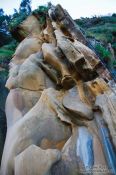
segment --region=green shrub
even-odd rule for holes
[[[28,15],[25,13],[18,13],[18,15],[16,17],[12,18],[12,19],[9,25],[9,30],[11,31],[17,27],[20,23],[26,19]]]
[[[116,67],[116,61],[113,59],[111,54],[109,50],[108,50],[103,46],[99,44],[98,43],[95,47],[96,50],[99,55],[100,58],[103,63],[105,63],[106,66],[109,70],[114,71],[114,70]]]
[[[2,77],[2,80],[6,80],[8,77],[8,71],[4,69],[5,70],[0,71],[0,80]]]
[[[48,6],[39,6],[37,9],[32,12],[32,14],[33,14],[38,17],[39,23],[43,26],[46,22],[46,17],[48,10]]]
[[[101,57],[101,58],[106,59],[111,57],[111,54],[106,48],[99,44],[98,43],[95,47],[96,51],[98,52]]]
[[[4,66],[2,67],[8,67],[8,64],[11,58],[12,58],[12,54],[13,55],[16,48],[18,44],[14,39],[12,42],[8,44],[3,46],[3,47],[0,48],[0,64]]]

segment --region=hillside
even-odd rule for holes
[[[81,28],[84,33],[96,50],[100,57],[102,61],[112,73],[114,77],[116,73],[116,14],[111,15],[113,16],[107,16],[95,17],[97,16],[90,18],[84,18],[76,19],[75,21]]]

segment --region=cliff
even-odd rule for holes
[[[106,173],[116,174],[116,127],[116,108],[115,93],[108,84],[112,79],[108,70],[104,67],[96,53],[90,48],[90,44],[79,28],[72,19],[68,12],[59,5],[55,6],[49,3],[48,10],[44,13],[40,13],[39,11],[35,11],[13,30],[14,37],[21,41],[16,50],[10,63],[9,76],[6,85],[10,92],[7,97],[6,102],[5,111],[7,119],[7,132],[0,170],[1,175],[66,175],[89,174],[96,174],[96,171]]]

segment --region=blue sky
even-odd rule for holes
[[[115,12],[116,14],[116,0],[52,0],[50,1],[55,5],[59,3],[66,9],[67,9],[71,16],[75,19],[75,18],[84,17],[89,17],[97,15],[97,16],[102,15],[110,14]],[[12,14],[14,8],[18,9],[19,5],[21,1],[22,0],[0,0],[0,8],[3,8],[4,10],[7,14]],[[37,6],[45,4],[51,0],[48,0],[32,0],[32,9],[38,8],[37,7]]]

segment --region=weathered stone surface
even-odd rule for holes
[[[21,61],[21,63],[32,54],[40,51],[41,50],[41,46],[43,42],[43,41],[39,39],[39,36],[37,37],[30,36],[26,38],[20,43],[15,52],[12,60],[13,61],[17,64],[18,62],[18,65]]]
[[[49,175],[50,173],[51,168],[53,165],[55,163],[61,159],[61,155],[60,151],[53,149],[42,150],[42,149],[34,145],[31,145],[15,158],[15,175],[45,175]]]
[[[12,126],[16,122],[20,119],[35,105],[39,99],[41,95],[41,92],[39,91],[33,91],[25,90],[20,88],[16,88],[16,89],[11,90],[9,94],[8,95],[6,102],[6,108],[5,110],[7,118],[7,128]]]
[[[41,27],[38,20],[34,15],[30,15],[30,16],[25,19],[27,20],[25,20],[21,23],[19,27],[20,29],[19,33],[21,33],[23,35],[24,32],[24,38],[31,34],[34,35],[39,35],[41,32]]]
[[[52,25],[52,21],[48,18],[47,19],[47,26],[43,31],[44,38],[46,42],[51,43],[54,45],[56,45],[56,39],[54,34],[54,30]]]
[[[72,175],[72,174],[75,175],[80,174],[91,173],[92,170],[96,175],[96,171],[99,171],[99,167],[101,166],[108,170],[107,164],[105,159],[103,149],[98,136],[97,127],[95,126],[95,122],[92,121],[89,125],[89,128],[88,128],[84,126],[78,127],[75,125],[73,125],[72,135],[71,136],[67,142],[65,144],[62,150],[62,160],[60,161],[52,167],[51,172],[52,175],[65,175],[63,174]],[[100,154],[97,153],[99,152]]]
[[[72,88],[74,89],[70,89],[66,95],[64,97],[63,102],[63,106],[75,116],[75,120],[77,115],[77,119],[81,118],[79,119],[91,120],[93,119],[93,115],[92,110],[89,106],[85,104],[81,101],[78,93],[76,88]]]
[[[57,44],[60,48],[70,63],[72,63],[78,73],[80,74],[84,81],[88,81],[93,79],[97,77],[98,76],[97,73],[91,65],[87,59],[85,59],[83,52],[79,51],[81,50],[77,48],[79,47],[75,47],[72,41],[71,41],[65,36],[63,36],[62,32],[58,30],[55,30],[56,40],[57,38]],[[93,61],[95,59],[94,57]],[[93,60],[89,61],[92,62],[92,61]],[[97,61],[96,62],[97,64]]]
[[[45,88],[44,85],[44,74],[39,65],[39,63],[42,58],[42,54],[41,52],[39,53],[38,51],[38,53],[30,55],[24,62],[25,63],[23,63],[19,66],[17,66],[17,65],[12,68],[13,69],[7,82],[6,85],[9,89],[14,88],[19,88],[17,87],[29,90],[43,90]]]
[[[67,31],[75,38],[79,40],[81,42],[85,44],[86,44],[87,40],[86,39],[83,35],[78,26],[76,25],[71,17],[66,10],[65,10],[59,5],[55,6],[57,7],[51,6],[51,7],[49,11],[49,15],[53,21],[55,21],[59,24],[61,29],[65,31],[67,34]]]
[[[105,92],[110,91],[110,89],[108,85],[109,84],[106,84],[104,80],[100,78],[97,78],[92,81],[88,82],[87,81],[87,85],[90,90],[95,97],[100,94],[103,94]]]
[[[102,116],[104,119],[108,127],[109,128],[113,143],[114,143],[114,144],[116,148],[116,96],[115,98],[114,94],[111,94],[105,93],[101,95],[98,95],[96,98],[96,100],[95,105],[99,107],[100,108],[102,112]]]
[[[93,68],[94,68],[98,65],[100,61],[96,54],[90,49],[85,45],[80,42],[76,40],[74,42],[74,47],[78,50],[83,54],[85,58],[89,63],[92,67]]]
[[[60,107],[58,110],[57,105],[57,101],[61,94],[52,89],[44,90],[38,102],[29,112],[24,115],[22,119],[21,119],[17,122],[11,127],[9,129],[7,132],[7,136],[5,145],[4,150],[2,162],[2,167],[1,171],[3,175],[13,175],[14,169],[14,157],[16,156],[29,146],[32,144],[41,145],[41,143],[44,138],[49,140],[53,142],[53,146],[52,144],[50,148],[55,148],[55,144],[56,145],[60,142],[65,140],[65,143],[68,138],[69,138],[71,134],[71,130],[70,126],[58,119],[62,117],[62,113]],[[50,95],[54,94],[55,96],[53,97]],[[9,144],[10,142],[10,146],[9,148]]]
[[[65,58],[62,58],[59,54],[58,56],[58,52],[60,52],[60,50],[59,49],[55,47],[51,44],[44,43],[42,46],[42,49],[45,61],[51,65],[57,70],[58,70],[62,77],[61,82],[62,86],[65,88],[71,88],[75,83],[72,77],[71,76],[69,71],[65,62]]]
[[[39,35],[41,32],[41,26],[38,20],[34,15],[31,15],[29,16],[17,26],[13,29],[12,28],[11,32],[14,38],[18,40],[19,41],[21,41],[29,35],[31,34],[32,35]]]
[[[66,175],[64,174],[69,175],[76,175],[80,173],[79,162],[79,160],[76,154],[76,144],[78,132],[78,127],[74,125],[73,126],[72,134],[71,136],[67,141],[64,146],[62,150],[62,159],[54,165],[53,166],[51,170],[51,175]]]
[[[77,156],[79,157],[82,162],[83,166],[80,164],[80,172],[83,173],[86,171],[89,173],[89,170],[91,173],[92,169],[94,171],[95,166],[96,168],[97,169],[100,165],[107,168],[107,164],[105,160],[103,151],[102,146],[100,143],[99,137],[97,137],[96,128],[94,121],[93,124],[91,123],[92,126],[88,125],[90,126],[89,128],[85,127],[79,127],[78,132],[77,144],[76,151]],[[100,157],[96,154],[99,152],[100,153]],[[94,125],[94,129],[93,127]]]

